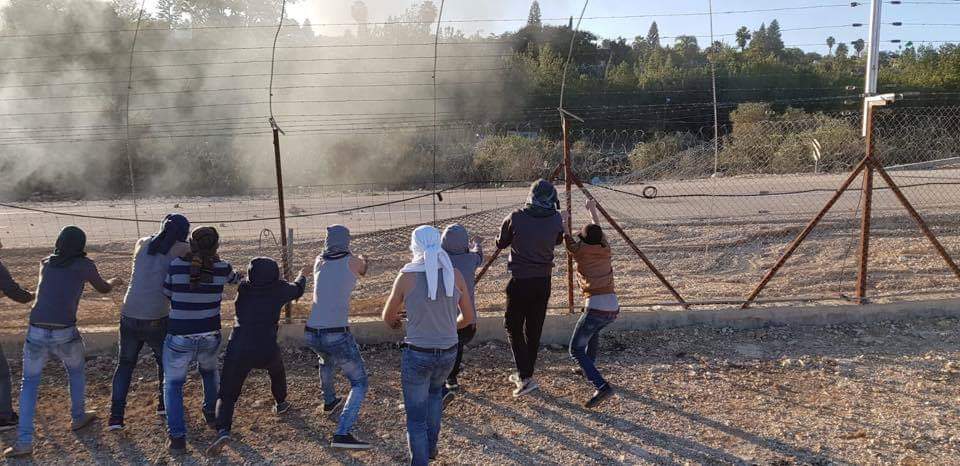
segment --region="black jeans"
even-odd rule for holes
[[[533,376],[539,348],[543,324],[545,319],[547,306],[551,292],[551,277],[546,277],[521,279],[511,278],[506,289],[507,303],[505,317],[505,326],[519,376],[523,379],[529,378]]]
[[[269,357],[252,357],[248,354],[231,355],[229,351],[225,357],[221,374],[219,398],[216,407],[216,423],[218,431],[230,431],[236,403],[240,396],[245,379],[253,369],[267,369],[271,382],[271,390],[276,402],[281,403],[287,399],[287,387],[285,371],[280,350],[276,349]]]
[[[124,418],[127,397],[133,373],[139,358],[139,353],[146,343],[153,352],[157,367],[158,407],[163,409],[163,373],[162,364],[163,344],[167,329],[167,318],[155,320],[143,320],[122,316],[120,323],[120,334],[118,364],[113,378],[112,389],[111,417]]]
[[[459,374],[461,370],[461,366],[464,346],[468,344],[474,338],[477,329],[476,324],[471,325],[471,326],[458,330],[458,344],[457,353],[454,365],[447,379],[447,382],[456,382]]]

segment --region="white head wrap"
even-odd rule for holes
[[[454,268],[447,253],[441,248],[441,234],[436,228],[428,225],[424,225],[415,229],[411,236],[410,250],[413,254],[413,260],[402,268],[400,272],[425,272],[428,286],[428,295],[431,300],[437,300],[438,272],[442,270],[446,296],[454,297],[455,281]]]

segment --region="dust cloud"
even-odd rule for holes
[[[129,196],[133,183],[140,195],[207,195],[249,192],[273,182],[273,143],[269,123],[271,54],[280,4],[278,0],[156,0],[137,30],[138,0],[10,0],[0,4],[0,40],[7,44],[0,52],[0,199],[73,199]],[[524,87],[510,77],[511,48],[497,37],[466,33],[446,24],[441,32],[435,102],[433,85],[434,43],[438,2],[398,2],[390,0],[301,2],[296,8],[324,8],[324,14],[313,16],[340,26],[314,26],[287,18],[278,36],[272,110],[283,132],[281,143],[287,184],[318,184],[364,182],[412,183],[431,178],[435,103],[441,144],[438,167],[442,177],[470,169],[461,149],[476,142],[475,125],[499,120],[524,98]],[[481,2],[475,2],[478,18],[496,14]],[[129,64],[136,34],[132,79]]]

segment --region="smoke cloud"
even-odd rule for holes
[[[277,0],[160,0],[144,19],[137,37],[133,76],[127,102],[130,56],[139,5],[131,0],[11,0],[0,8],[3,41],[19,45],[0,50],[0,99],[3,103],[0,113],[0,198],[85,198],[125,196],[131,192],[128,158],[133,164],[134,182],[140,194],[175,195],[227,194],[273,183],[273,146],[268,120],[271,46],[280,5]],[[429,2],[401,5],[387,0],[372,0],[364,3],[371,24],[359,24],[355,2],[342,1],[323,7],[328,22],[357,23],[336,32],[286,19],[278,40],[272,110],[285,133],[281,145],[288,184],[422,181],[430,178],[434,126],[433,66],[436,5]],[[494,39],[469,36],[451,26],[442,31],[437,78],[441,176],[470,169],[460,149],[476,142],[476,132],[452,127],[494,121],[518,104],[525,92],[509,78],[510,48]],[[479,5],[475,14],[483,18],[492,13]],[[375,18],[394,18],[394,25]]]

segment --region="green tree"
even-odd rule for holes
[[[531,5],[529,11],[527,25],[538,28],[542,25],[541,18],[541,11],[540,6],[537,0],[534,0]]]
[[[855,51],[858,58],[862,56],[862,52],[864,51],[865,47],[865,41],[862,39],[857,39],[851,43],[853,46]]]
[[[767,28],[766,35],[766,52],[778,55],[782,54],[784,47],[784,43],[782,38],[781,29],[778,20],[774,19]]]
[[[753,52],[763,54],[767,49],[767,28],[764,22],[760,27],[751,34],[751,39],[749,45],[749,49]]]
[[[736,32],[736,42],[739,48],[743,51],[751,38],[751,34],[749,30],[746,26],[741,26]]]
[[[828,47],[828,55],[832,55],[833,51],[833,48],[836,42],[835,38],[831,36],[830,36],[826,38],[826,44]]]
[[[846,44],[841,42],[841,43],[837,44],[835,53],[836,57],[841,58],[847,58],[849,52],[849,48]]]
[[[660,48],[660,38],[658,26],[654,20],[651,25],[646,36],[646,42],[655,48]]]
[[[166,24],[170,27],[174,27],[182,23],[182,19],[181,0],[158,0],[157,5],[157,19]]]
[[[682,35],[676,37],[674,46],[677,51],[686,61],[691,62],[695,60],[698,56],[700,51],[696,36]]]

